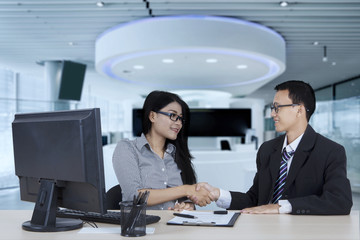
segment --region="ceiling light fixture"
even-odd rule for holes
[[[174,63],[174,60],[172,59],[163,59],[162,62],[165,63]]]
[[[104,7],[105,5],[105,3],[101,1],[99,1],[95,4],[99,7]]]
[[[166,17],[155,17],[138,20],[113,27],[104,32],[97,37],[95,47],[95,65],[98,72],[115,79],[128,83],[151,87],[171,89],[219,89],[233,91],[233,86],[248,86],[240,89],[237,93],[243,95],[248,94],[281,74],[285,71],[285,42],[281,35],[273,30],[258,24],[233,18],[208,16],[168,16]],[[129,75],[122,74],[124,69],[128,69],[139,62],[146,66],[146,71],[139,71],[135,74]],[[235,72],[234,61],[248,66],[248,70],[243,72],[240,77]],[[176,59],[176,63],[169,68],[163,68],[164,59]],[[205,64],[206,59],[218,59],[216,64]],[[221,30],[223,36],[230,36],[224,39],[217,33]]]
[[[282,1],[278,4],[282,7],[287,7],[288,6],[288,2],[286,1]]]
[[[240,69],[245,69],[249,67],[246,65],[237,65],[237,68]]]
[[[322,60],[323,62],[327,62],[328,61],[327,54],[327,48],[328,47],[324,46],[324,51],[323,55],[324,53]]]
[[[144,66],[142,65],[134,65],[133,68],[139,70],[145,69],[144,68]]]
[[[209,63],[217,63],[218,61],[218,60],[214,58],[213,58],[206,59],[206,62]]]
[[[318,41],[314,41],[313,44],[315,46],[319,45],[319,42]]]

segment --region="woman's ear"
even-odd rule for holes
[[[155,120],[155,112],[151,111],[150,110],[149,116],[149,120],[152,122],[156,121]]]

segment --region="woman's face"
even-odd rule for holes
[[[165,115],[164,113],[176,114],[177,116],[172,116],[173,119],[176,119],[177,117],[178,116],[182,117],[183,115],[181,105],[177,102],[171,102],[163,108],[158,111],[160,112],[151,112],[149,118],[150,116],[150,120],[152,123],[152,132],[171,140],[175,140],[182,127],[183,124],[180,118],[175,121],[171,120],[169,116]],[[163,113],[158,113],[161,112]]]

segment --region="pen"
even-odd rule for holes
[[[198,217],[192,215],[186,214],[177,213],[173,213],[174,217],[175,216],[186,218],[194,218],[194,219]]]

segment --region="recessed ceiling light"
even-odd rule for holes
[[[105,3],[101,1],[99,1],[95,4],[99,7],[104,7]]]
[[[175,61],[172,59],[163,59],[162,62],[165,63],[172,63]]]
[[[336,64],[336,62],[332,62],[332,65],[335,66]]]
[[[144,69],[144,66],[142,65],[134,65],[133,68],[136,69],[141,70],[139,69]]]
[[[318,41],[314,41],[313,44],[314,45],[316,46],[320,44],[319,43]]]
[[[281,7],[285,7],[288,6],[288,2],[286,1],[282,1],[279,3]]]
[[[214,63],[218,62],[218,60],[214,58],[209,58],[211,59],[206,59],[206,62],[209,63]]]
[[[237,68],[240,69],[244,69],[248,68],[248,66],[243,64],[241,65],[237,65]]]

